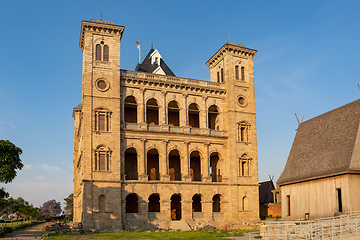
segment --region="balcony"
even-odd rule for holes
[[[171,133],[175,133],[193,135],[202,135],[216,137],[227,137],[227,132],[225,131],[221,131],[212,129],[202,128],[192,128],[187,126],[183,127],[174,126],[162,125],[154,125],[142,124],[142,125],[135,123],[125,123],[125,122],[121,124],[121,128],[125,130],[140,131],[145,131],[143,132],[150,131],[154,132]]]

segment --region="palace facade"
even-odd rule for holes
[[[80,43],[83,55],[82,103],[73,110],[74,124],[74,222],[82,223],[85,229],[141,229],[162,228],[183,229],[200,227],[207,225],[222,227],[226,224],[231,227],[235,228],[259,220],[258,168],[253,58],[257,51],[233,42],[226,42],[206,63],[210,70],[211,81],[207,81],[176,77],[165,63],[157,50],[152,49],[143,62],[136,67],[136,71],[124,70],[120,68],[120,45],[124,30],[123,26],[100,20],[82,21]]]

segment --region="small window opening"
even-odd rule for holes
[[[169,154],[169,171],[170,181],[181,181],[181,172],[180,155],[178,151],[179,150],[173,149]]]
[[[198,151],[193,151],[190,155],[190,170],[191,180],[194,181],[201,181],[202,177],[201,172],[201,164],[200,155]]]
[[[209,107],[208,112],[208,128],[216,130],[219,130],[219,113],[218,109],[216,105],[213,105]]]
[[[202,208],[201,195],[197,194],[195,194],[192,199],[192,212],[202,212]]]
[[[130,148],[125,151],[125,180],[138,180],[137,159],[137,153],[135,149],[134,148]]]
[[[290,201],[290,196],[288,195],[286,196],[287,200],[287,216],[290,216],[291,215],[291,211],[290,206],[291,206]]]
[[[99,198],[99,212],[106,212],[106,202],[105,195],[100,195]]]
[[[168,125],[171,126],[179,126],[179,112],[180,110],[176,101],[170,101],[168,105]]]
[[[240,167],[239,165],[240,174],[238,175],[243,176],[250,176],[250,163],[251,159],[245,154],[243,154],[240,159],[239,162]]]
[[[213,202],[213,212],[221,212],[221,201],[220,196],[221,195],[217,194],[215,195],[214,195],[212,200]]]
[[[239,80],[239,66],[235,66],[235,79],[238,80]]]
[[[109,61],[109,49],[108,45],[104,45],[103,50],[103,61]]]
[[[343,212],[342,201],[342,199],[341,188],[337,189],[335,190],[337,190],[338,204],[338,212]]]
[[[138,213],[138,198],[136,194],[132,193],[130,194],[128,194],[125,200],[126,202],[126,213]]]
[[[124,107],[124,121],[128,123],[137,123],[137,103],[134,97],[133,96],[129,96],[125,98]]]
[[[149,197],[148,211],[151,212],[160,212],[160,198],[158,194],[151,194]]]
[[[243,67],[241,67],[241,80],[244,81],[245,81],[245,68]]]
[[[96,47],[95,60],[101,60],[101,54],[102,56],[101,51],[102,48],[100,44],[97,44]]]
[[[152,149],[148,151],[147,156],[147,169],[148,179],[149,181],[160,180],[159,167],[159,155],[157,150],[156,149]]]
[[[210,173],[212,180],[212,182],[222,182],[222,178],[220,168],[220,159],[218,153],[212,153],[210,156]]]
[[[179,194],[173,194],[171,198],[171,219],[174,220],[181,220],[181,195]]]
[[[199,109],[197,104],[195,103],[193,103],[189,105],[188,113],[189,123],[189,127],[198,128],[199,128]]]
[[[159,109],[157,102],[154,98],[147,100],[146,109],[146,116],[147,124],[152,125],[159,125],[159,118],[158,107]]]

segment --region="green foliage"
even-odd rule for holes
[[[22,154],[22,150],[16,146],[8,140],[0,140],[0,182],[7,183],[11,182],[16,176],[17,174],[16,170],[21,170],[24,166],[21,161],[20,156]]]
[[[64,199],[65,203],[64,211],[65,215],[67,215],[72,218],[73,216],[73,193],[71,193],[68,197]]]
[[[41,207],[41,213],[44,217],[49,218],[53,217],[57,217],[60,215],[61,211],[61,207],[60,202],[56,202],[56,200],[55,199],[45,202]]]

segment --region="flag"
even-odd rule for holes
[[[138,49],[140,49],[140,45],[141,43],[137,41],[135,41],[136,44]]]

